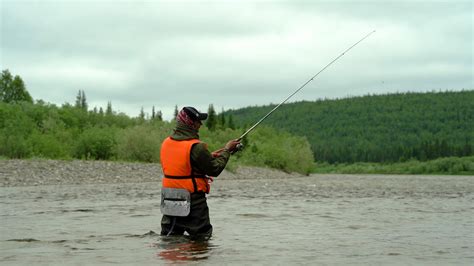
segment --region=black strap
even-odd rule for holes
[[[165,175],[164,177],[172,179],[185,179],[202,178],[208,178],[204,175],[200,175],[188,176],[175,176]]]
[[[196,179],[197,178],[206,178],[208,177],[204,175],[200,175],[182,176],[174,176],[166,175],[163,177],[173,179],[192,179],[193,186],[194,192],[194,193],[198,192],[197,184]]]
[[[198,192],[197,187],[197,183],[195,178],[193,176],[192,180],[193,184],[194,193]]]

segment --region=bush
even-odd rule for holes
[[[74,154],[76,158],[83,159],[94,159],[105,160],[110,159],[114,156],[115,146],[117,142],[116,139],[116,129],[111,127],[106,127],[102,128],[98,127],[92,127],[84,130],[80,136],[76,145]]]
[[[161,144],[165,138],[169,136],[171,131],[172,125],[169,123],[159,121],[149,124],[145,124],[126,129],[121,132],[118,137],[118,143],[116,150],[117,158],[121,160],[134,161],[153,162],[157,163],[160,162],[160,154]]]
[[[32,133],[36,131],[36,126],[32,119],[25,114],[22,110],[22,103],[18,104],[10,104],[0,103],[0,154],[12,158],[26,158],[31,156],[31,149],[26,141]]]
[[[238,162],[247,165],[271,167],[282,170],[286,172],[296,172],[304,174],[309,174],[314,169],[314,158],[308,142],[305,137],[294,136],[284,132],[280,132],[274,129],[266,127],[262,127],[257,129],[248,135],[248,147],[242,153],[238,159]]]
[[[65,145],[60,141],[58,137],[54,135],[44,134],[33,134],[28,140],[28,146],[31,147],[32,155],[36,157],[56,159],[70,159],[71,155],[71,149],[69,145]]]

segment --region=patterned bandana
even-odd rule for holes
[[[183,108],[178,114],[176,118],[177,121],[194,129],[195,129],[194,124],[194,122],[184,110]]]

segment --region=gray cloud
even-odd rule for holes
[[[204,110],[211,102],[219,109],[278,103],[344,50],[373,29],[378,31],[324,72],[292,100],[341,97],[352,95],[405,91],[450,90],[473,89],[472,71],[473,67],[473,5],[468,1],[396,1],[383,3],[358,1],[193,1],[65,1],[13,1],[1,0],[1,67],[23,77],[33,97],[58,104],[73,101],[78,90],[85,89],[91,108],[95,105],[105,107],[108,100],[113,102],[114,107],[133,116],[138,114],[142,106],[149,111],[153,105],[164,112],[165,118],[170,118],[175,105],[194,105]]]

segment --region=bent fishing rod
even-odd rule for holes
[[[367,38],[376,31],[374,30],[368,34],[348,48],[343,52],[324,67],[307,81],[295,91],[270,111],[252,126],[240,136],[237,140],[237,141],[241,141],[244,137],[252,131],[269,116],[292,97],[302,89],[309,83],[314,80],[317,76],[330,66],[340,58],[346,53],[356,46],[358,44]],[[242,148],[241,144],[239,144],[240,146],[238,149]]]

